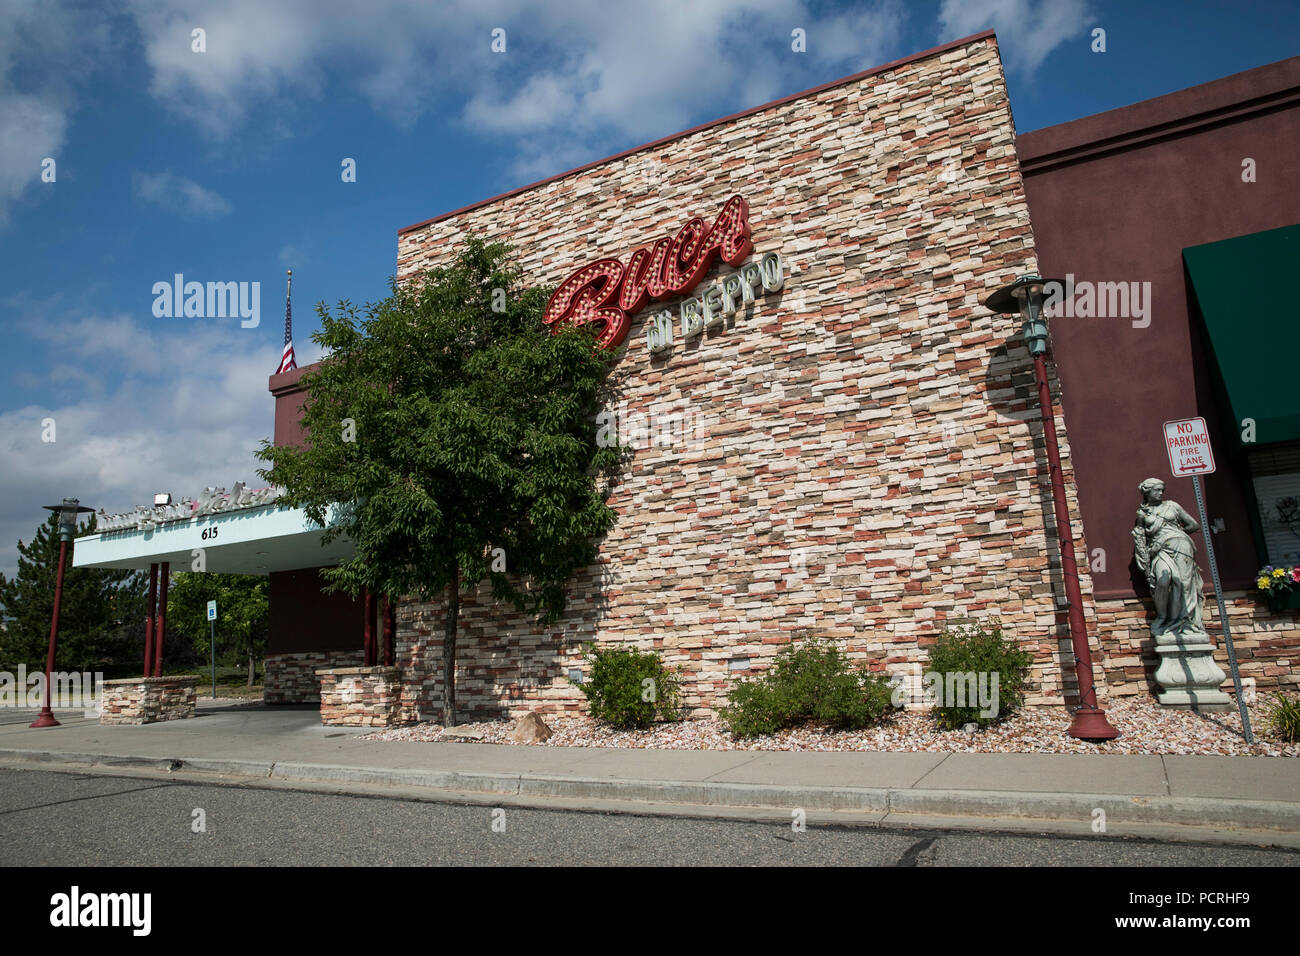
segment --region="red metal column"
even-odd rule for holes
[[[61,725],[53,716],[51,707],[52,675],[55,660],[57,633],[67,545],[67,541],[61,538],[51,625],[45,673],[45,682],[43,698],[43,706],[37,718],[29,727],[37,728]]]
[[[1119,735],[1097,706],[1096,696],[1074,545],[1065,492],[1051,398],[1048,386],[1044,356],[1035,356],[1035,371],[1049,465],[1052,494],[1066,594],[1069,605],[1069,627],[1076,669],[1081,707],[1075,712],[1068,733],[1080,739],[1112,739]]]
[[[158,622],[155,636],[154,677],[162,677],[162,672],[166,629],[165,631],[168,593],[170,562],[162,562],[160,569],[160,587],[159,602],[157,614]]]
[[[143,676],[148,677],[153,673],[153,647],[154,619],[157,591],[157,585],[158,565],[155,563],[150,565],[150,577],[146,609],[145,648]]]
[[[363,605],[364,621],[363,632],[364,666],[373,666],[375,657],[374,648],[373,623],[374,611],[372,596],[370,590],[366,589],[363,592]]]

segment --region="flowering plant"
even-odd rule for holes
[[[1269,596],[1281,596],[1288,595],[1292,589],[1300,585],[1300,566],[1293,568],[1275,568],[1271,566],[1266,566],[1257,573],[1256,580],[1257,588]]]

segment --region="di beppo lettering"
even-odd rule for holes
[[[590,325],[598,327],[597,342],[603,348],[615,348],[625,340],[632,317],[650,301],[682,295],[693,290],[717,258],[738,267],[752,251],[748,204],[739,194],[726,201],[711,227],[698,217],[688,220],[674,236],[659,239],[650,247],[637,248],[626,265],[614,258],[601,259],[578,270],[558,287],[548,303],[542,320],[556,332],[565,325]]]
[[[708,287],[702,295],[684,299],[679,306],[681,334],[685,340],[701,335],[704,331],[721,327],[726,319],[755,301],[758,294],[780,291],[784,285],[783,262],[778,252],[765,253],[757,262],[747,263],[736,272],[727,275]],[[647,323],[646,336],[648,349],[653,354],[665,351],[672,346],[672,313],[666,310],[657,314]]]

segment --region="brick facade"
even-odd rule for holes
[[[268,655],[265,661],[264,702],[268,704],[295,704],[320,702],[321,688],[317,671],[323,668],[359,666],[364,662],[362,649],[352,650],[314,651]]]
[[[765,662],[799,630],[842,640],[851,654],[888,666],[926,659],[926,647],[948,622],[999,617],[1006,631],[1035,653],[1031,703],[1062,699],[1062,654],[1069,655],[1042,438],[1031,363],[1016,322],[989,313],[980,303],[994,288],[1036,267],[1005,85],[994,39],[987,36],[713,125],[406,231],[398,239],[399,280],[446,260],[466,232],[510,242],[530,281],[553,286],[598,257],[626,257],[698,215],[708,222],[732,193],[749,200],[755,260],[774,250],[785,260],[785,284],[701,339],[683,344],[674,300],[653,304],[632,318],[627,353],[615,371],[623,415],[694,416],[692,432],[657,446],[641,444],[611,502],[620,515],[593,568],[573,579],[567,615],[547,631],[485,600],[487,589],[462,599],[457,703],[468,714],[580,711],[584,698],[564,677],[580,665],[584,641],[654,648],[685,669],[684,702],[699,715],[719,704],[736,673]],[[396,663],[403,669],[403,718],[435,717],[441,694],[441,601],[400,608]],[[674,349],[652,359],[645,342],[646,320],[663,307],[674,311]],[[1056,412],[1072,519],[1080,527],[1065,423],[1059,403]],[[703,280],[696,295],[732,268],[719,264]],[[1096,625],[1090,583],[1084,576],[1086,615]]]
[[[1225,601],[1233,643],[1241,677],[1254,679],[1256,690],[1263,693],[1281,690],[1294,692],[1300,688],[1300,634],[1296,611],[1271,611],[1250,592],[1225,591]],[[1153,614],[1148,603],[1136,598],[1123,601],[1097,600],[1097,618],[1103,652],[1097,663],[1112,696],[1127,696],[1156,691],[1153,675],[1158,662],[1148,625]],[[1231,695],[1234,689],[1217,606],[1213,593],[1206,593],[1204,622],[1215,644],[1215,658],[1227,677],[1221,688]]]

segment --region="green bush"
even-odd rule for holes
[[[621,729],[648,728],[658,719],[677,720],[680,695],[680,671],[667,669],[656,652],[622,648],[598,649],[593,646],[588,651],[589,674],[587,681],[577,685],[587,698],[591,716]]]
[[[723,722],[732,736],[745,738],[774,733],[787,724],[790,711],[784,690],[773,683],[759,679],[739,682],[728,694],[728,705],[722,707],[719,712]]]
[[[730,733],[737,737],[755,737],[809,721],[834,729],[860,729],[880,721],[891,710],[891,687],[885,675],[871,673],[855,667],[833,646],[811,638],[785,648],[761,677],[737,683],[728,694],[728,704],[720,709],[720,717]]]
[[[931,651],[927,674],[938,674],[943,684],[935,689],[942,695],[931,712],[942,729],[959,729],[970,722],[984,728],[1008,715],[1023,704],[1025,684],[1033,657],[1012,641],[1004,637],[1000,625],[995,622],[988,630],[977,624],[945,630]],[[986,713],[977,700],[965,699],[966,706],[956,706],[957,700],[949,699],[949,688],[956,689],[955,680],[950,683],[948,675],[976,674],[976,686],[985,690],[993,707],[993,713]],[[993,677],[997,673],[996,694],[993,693]],[[969,685],[963,683],[963,690],[968,691]]]
[[[1290,697],[1278,691],[1269,700],[1264,715],[1267,726],[1271,733],[1288,742],[1300,741],[1300,698]]]

